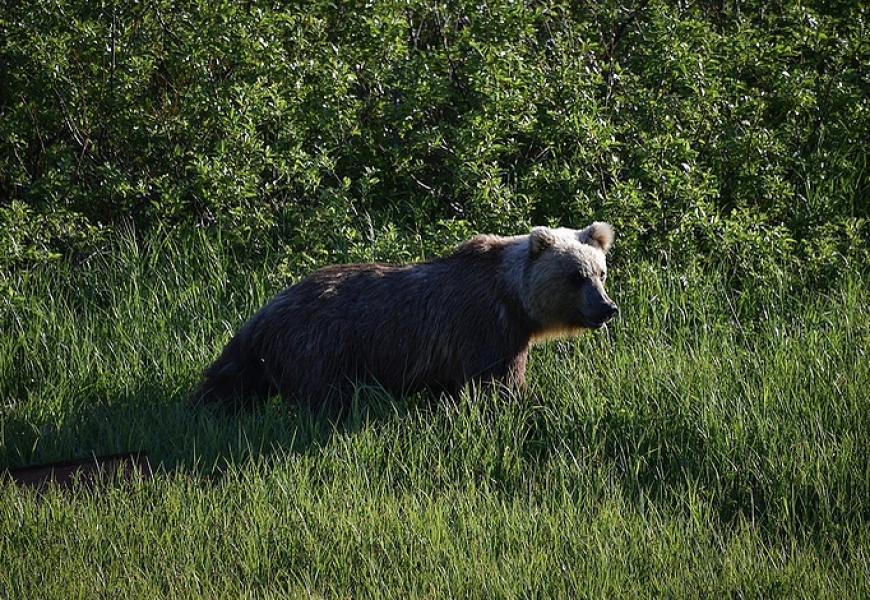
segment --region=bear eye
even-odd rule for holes
[[[607,275],[606,271],[602,271],[600,277],[602,281],[602,282],[606,281]]]

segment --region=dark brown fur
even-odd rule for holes
[[[495,381],[514,389],[523,386],[530,339],[541,334],[545,326],[530,319],[510,277],[506,264],[507,248],[518,239],[479,235],[458,248],[455,253],[442,259],[408,265],[356,264],[325,267],[280,293],[245,324],[206,372],[196,397],[205,401],[223,401],[238,397],[248,399],[276,395],[319,403],[345,401],[357,383],[374,385],[397,397],[423,390],[456,395],[466,383]]]

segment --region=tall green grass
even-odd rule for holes
[[[363,392],[347,417],[336,424],[279,402],[235,415],[189,409],[186,397],[203,368],[242,321],[284,284],[272,276],[282,256],[265,257],[256,268],[207,238],[125,237],[97,256],[8,274],[0,319],[0,467],[139,449],[147,451],[158,471],[152,480],[112,481],[87,490],[35,492],[0,483],[0,597],[167,597],[865,597],[870,591],[870,459],[868,455],[870,306],[866,274],[849,274],[826,290],[811,289],[782,276],[762,285],[691,267],[676,271],[656,263],[621,265],[612,270],[612,294],[621,307],[621,317],[606,330],[533,349],[527,395],[505,401],[472,392],[455,401],[414,398],[399,402]]]

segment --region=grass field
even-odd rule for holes
[[[156,470],[154,478],[104,482],[91,489],[35,491],[0,482],[0,598],[177,597],[512,597],[861,598],[870,595],[870,360],[870,293],[866,274],[845,274],[830,289],[814,290],[781,277],[764,282],[738,281],[698,268],[675,270],[656,262],[616,266],[608,278],[622,315],[605,330],[536,348],[531,358],[528,395],[507,401],[471,393],[454,402],[419,398],[398,402],[362,392],[351,413],[336,424],[279,402],[238,414],[216,414],[187,407],[187,395],[201,371],[244,318],[284,285],[273,276],[279,255],[252,269],[204,238],[180,242],[164,236],[137,242],[131,237],[87,260],[11,271],[0,289],[0,468],[138,449],[147,451]]]

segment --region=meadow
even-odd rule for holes
[[[360,598],[865,598],[870,596],[870,270],[870,70],[870,14],[862,3],[829,1],[515,0],[386,0],[367,2],[245,0],[117,2],[22,0],[2,5],[0,38],[0,598]],[[610,222],[618,235],[609,262],[608,289],[622,312],[607,328],[532,349],[526,394],[501,399],[471,388],[457,399],[391,398],[363,388],[340,419],[274,400],[242,413],[191,408],[188,400],[201,372],[244,320],[284,286],[329,263],[378,260],[407,261],[438,256],[474,233],[520,234],[539,224],[580,228],[595,219]],[[133,451],[147,452],[154,473],[36,491],[9,481],[9,468]]]
[[[455,400],[416,397],[397,401],[363,389],[348,414],[333,420],[279,401],[239,414],[191,408],[186,399],[200,372],[244,318],[286,283],[275,276],[284,257],[269,254],[257,269],[209,236],[119,235],[110,248],[76,261],[55,261],[12,274],[2,304],[0,350],[0,468],[137,449],[150,454],[154,477],[115,478],[90,486],[36,491],[5,482],[0,485],[0,596],[8,598],[169,597],[604,597],[861,598],[870,593],[870,467],[868,406],[870,329],[868,281],[858,270],[824,291],[797,284],[785,275],[760,282],[690,265],[677,269],[658,259],[614,265],[608,281],[622,314],[604,330],[533,349],[527,394],[506,400],[472,390]]]

